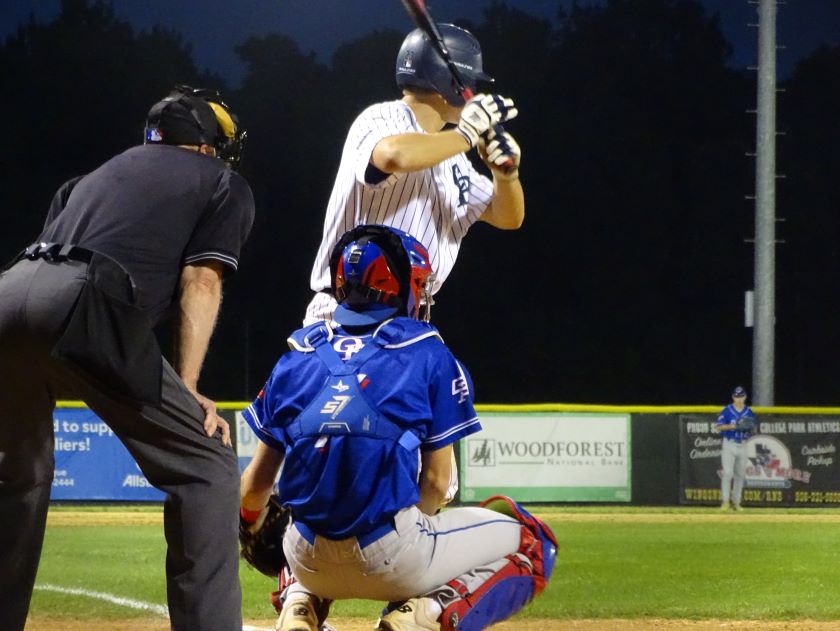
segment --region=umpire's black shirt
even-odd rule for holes
[[[68,181],[55,194],[39,241],[76,245],[105,255],[120,263],[129,273],[136,287],[136,304],[155,324],[163,319],[176,296],[182,265],[209,259],[219,260],[233,270],[237,269],[240,250],[252,226],[254,215],[253,195],[246,181],[218,159],[179,147],[164,145],[141,145],[119,154],[88,175]]]

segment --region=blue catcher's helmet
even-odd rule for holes
[[[422,303],[431,304],[429,288],[432,272],[427,249],[412,236],[395,228],[379,225],[362,225],[346,233],[339,241],[333,250],[330,261],[333,293],[338,304],[334,317],[340,324],[351,326],[364,326],[378,323],[398,315],[419,319]]]
[[[414,87],[438,92],[451,106],[462,106],[465,102],[446,64],[421,29],[415,29],[405,39],[398,54],[396,62],[396,81],[399,88]],[[483,72],[481,48],[479,42],[469,31],[450,24],[439,24],[439,29],[450,55],[466,86],[475,92],[477,80],[493,82],[493,78]]]

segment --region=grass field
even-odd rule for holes
[[[527,620],[626,619],[840,621],[840,511],[748,509],[741,513],[721,513],[715,509],[644,509],[624,507],[549,508],[531,507],[552,525],[560,544],[558,560],[549,588],[518,617],[523,623]],[[119,621],[132,618],[164,617],[165,594],[163,569],[165,549],[159,508],[136,509],[132,511],[55,507],[51,513],[31,611],[33,618]],[[273,581],[243,565],[241,570],[245,620],[270,619],[274,613],[266,597],[274,587]],[[336,602],[333,616],[375,619],[380,605],[369,601]],[[104,595],[127,600],[110,603]]]

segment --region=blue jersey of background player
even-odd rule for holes
[[[363,225],[341,238],[331,257],[332,290],[338,304],[333,323],[322,321],[295,332],[290,339],[291,351],[279,360],[264,389],[243,416],[260,439],[254,458],[242,475],[242,517],[256,516],[266,504],[280,466],[279,501],[291,510],[293,523],[284,533],[283,546],[294,580],[282,584],[277,629],[284,631],[315,631],[325,620],[332,599],[363,598],[390,602],[378,624],[381,631],[481,629],[516,612],[545,587],[553,566],[557,542],[549,528],[510,499],[498,496],[477,507],[439,511],[448,487],[453,442],[480,429],[472,401],[470,376],[443,343],[436,329],[419,318],[422,298],[429,285],[431,267],[426,250],[415,238],[390,227]]]
[[[739,386],[732,392],[733,402],[725,407],[721,412],[716,421],[716,427],[724,439],[731,440],[740,443],[744,442],[755,433],[753,429],[746,429],[740,430],[735,427],[737,423],[743,419],[750,419],[755,420],[755,416],[751,408],[745,404],[746,392],[743,388]]]

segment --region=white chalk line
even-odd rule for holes
[[[79,588],[71,588],[59,586],[51,584],[39,584],[35,586],[35,590],[47,591],[76,596],[82,596],[105,601],[114,604],[134,609],[148,611],[162,617],[168,618],[168,607],[164,605],[160,605],[123,597],[117,596],[113,594]],[[249,625],[243,625],[243,631],[271,631],[273,630]]]

